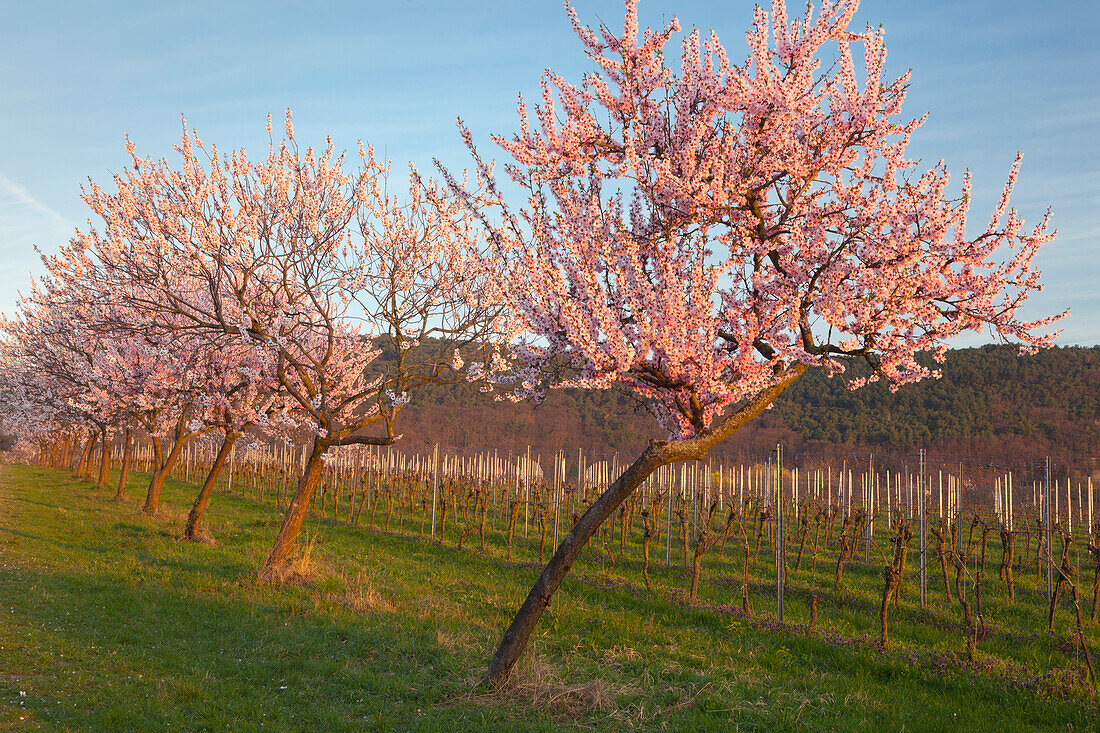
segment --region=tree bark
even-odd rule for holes
[[[167,457],[163,457],[163,450],[159,438],[153,437],[154,451],[158,468],[153,472],[148,489],[145,502],[141,512],[148,515],[155,515],[159,511],[161,491],[168,475],[175,465],[187,439],[177,430],[172,448]]]
[[[82,440],[79,432],[75,432],[72,439],[71,454],[68,458],[67,465],[71,470],[78,473],[80,465],[79,462],[83,456],[87,446],[85,442],[82,449]]]
[[[654,441],[585,512],[566,536],[540,575],[503,637],[490,663],[482,684],[497,685],[504,681],[524,650],[536,625],[585,545],[603,523],[658,467],[680,461],[705,458],[709,449],[723,441],[758,415],[807,369],[806,365],[796,364],[781,374],[777,383],[759,393],[740,408],[709,428],[699,431],[692,437],[670,442]]]
[[[76,473],[79,467],[79,460],[83,453],[85,444],[83,440],[78,434],[73,434],[71,449],[67,453],[65,466],[70,470]]]
[[[312,451],[307,461],[306,466],[295,493],[290,502],[281,527],[263,567],[259,574],[261,579],[281,580],[290,563],[296,543],[309,510],[310,503],[320,483],[324,465],[323,456],[330,444],[323,443],[320,438],[315,438]]]
[[[968,662],[973,662],[976,650],[976,630],[973,621],[971,604],[967,601],[963,592],[961,580],[965,565],[965,558],[955,550],[953,545],[952,555],[955,568],[955,586],[956,596],[962,608],[965,628],[965,644]]]
[[[89,437],[87,442],[82,452],[81,452],[79,461],[76,467],[76,473],[79,478],[87,478],[89,475],[88,470],[90,459],[97,441],[97,434],[92,432]]]
[[[1003,556],[1001,568],[1001,578],[1005,580],[1008,592],[1009,603],[1014,605],[1015,599],[1014,566],[1014,551],[1015,537],[1013,533],[1003,528],[1000,532],[1003,549]]]
[[[109,474],[111,446],[107,434],[106,428],[101,428],[101,436],[100,440],[101,446],[101,450],[100,463],[97,484],[97,489],[102,489],[106,488]]]
[[[229,457],[233,444],[242,433],[226,430],[225,439],[190,511],[184,532],[184,538],[190,540],[195,539],[196,532],[203,513],[207,505],[214,486]]]
[[[118,486],[114,497],[115,501],[124,501],[126,494],[126,488],[132,453],[132,431],[128,428],[125,432],[123,454],[120,469],[120,474]]]
[[[891,600],[901,581],[901,574],[897,567],[893,564],[884,567],[884,588],[880,608],[880,643],[883,649],[886,649],[888,645],[888,612]]]
[[[851,527],[851,516],[845,518],[841,534],[839,539],[841,544],[835,575],[834,591],[839,591],[841,586],[842,576],[844,565],[851,555],[851,547],[849,537],[849,531]]]
[[[505,634],[491,661],[485,682],[492,684],[505,678],[518,660],[539,620],[585,545],[606,518],[610,516],[619,505],[659,467],[675,460],[673,451],[669,449],[670,444],[653,442],[642,454],[591,506],[567,535],[542,572]]]
[[[939,541],[938,548],[938,558],[940,563],[943,580],[945,588],[945,595],[948,603],[952,603],[953,601],[946,563],[945,546],[945,541],[942,529],[933,527],[932,531]]]
[[[795,571],[800,570],[802,561],[803,553],[807,538],[809,529],[809,519],[807,515],[803,513],[800,520],[801,526]]]
[[[705,523],[699,532],[692,561],[692,576],[689,594],[689,599],[693,601],[697,598],[697,593],[701,572],[701,558],[708,550],[712,543],[710,531],[713,523],[713,518],[718,506],[717,499],[712,504],[708,512]]]

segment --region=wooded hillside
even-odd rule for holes
[[[1033,356],[1018,356],[1012,347],[990,346],[949,351],[941,378],[903,387],[894,395],[882,383],[849,392],[842,377],[828,378],[821,370],[809,372],[758,420],[721,447],[721,454],[764,453],[781,441],[789,452],[833,452],[846,449],[904,453],[921,447],[978,458],[1017,460],[1051,455],[1064,462],[1083,463],[1100,455],[1100,347],[1066,347],[1047,350]],[[653,419],[630,398],[612,391],[555,390],[541,406],[495,402],[470,385],[438,387],[419,393],[401,421],[406,440],[413,445],[439,443],[458,448],[495,447],[505,451],[553,452],[557,449],[636,452],[652,437],[664,437]],[[849,374],[864,375],[866,367],[854,363]]]

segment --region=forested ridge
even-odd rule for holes
[[[1100,454],[1100,347],[1059,347],[1022,357],[1012,347],[993,345],[948,351],[941,378],[905,386],[892,394],[887,386],[878,382],[854,391],[847,389],[845,377],[865,375],[866,367],[861,362],[853,363],[844,377],[829,378],[822,370],[811,370],[777,401],[774,408],[718,449],[721,454],[760,453],[782,441],[788,451],[827,452],[842,450],[910,451],[922,447],[949,453],[964,453],[976,458],[1031,458],[1050,455],[1065,461],[1083,462]],[[656,424],[633,399],[613,391],[554,390],[543,404],[496,402],[472,385],[436,386],[420,391],[399,422],[408,442],[419,444],[439,443],[458,448],[496,447],[502,450],[552,452],[558,449],[637,452],[649,438],[664,437]]]

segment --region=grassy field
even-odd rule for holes
[[[891,618],[891,648],[883,652],[875,644],[882,562],[852,563],[845,592],[833,594],[829,558],[790,574],[786,626],[774,622],[774,593],[764,561],[757,569],[751,619],[730,608],[740,599],[736,545],[731,542],[724,560],[709,556],[701,600],[689,605],[683,598],[688,579],[680,568],[654,568],[655,592],[646,592],[637,565],[589,552],[557,596],[511,685],[492,694],[475,689],[492,649],[537,572],[529,540],[509,562],[499,549],[463,549],[416,539],[412,526],[387,533],[317,519],[308,526],[304,581],[281,587],[261,586],[254,577],[280,521],[280,511],[237,496],[216,495],[206,527],[216,541],[196,544],[179,539],[194,488],[170,482],[165,491],[168,517],[148,518],[137,513],[144,475],[134,474],[130,501],[122,504],[63,473],[30,467],[0,467],[0,730],[556,730],[561,728],[703,730],[1096,730],[1097,699],[1083,683],[1067,605],[1060,612],[1056,635],[1048,634],[1034,573],[1021,570],[1017,604],[1004,602],[991,549],[986,616],[991,629],[974,664],[964,662],[959,606],[944,603],[937,573],[930,573],[931,608],[920,611],[912,582]],[[818,629],[808,630],[810,593],[819,595]],[[1088,626],[1092,645],[1100,646],[1097,625]]]

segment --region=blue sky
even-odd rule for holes
[[[34,243],[50,253],[88,218],[78,187],[89,178],[104,183],[126,164],[122,136],[128,132],[142,154],[167,155],[179,135],[181,113],[206,141],[227,149],[244,146],[260,153],[265,147],[264,116],[293,108],[297,138],[316,142],[329,133],[340,147],[353,148],[359,138],[385,152],[399,171],[409,159],[425,170],[436,156],[455,169],[467,162],[454,122],[461,114],[486,150],[488,133],[514,131],[516,93],[532,94],[545,67],[577,80],[587,65],[559,2],[434,2],[407,0],[343,2],[23,3],[0,2],[0,311],[11,312],[17,292],[39,268]],[[1050,205],[1060,236],[1039,259],[1047,289],[1033,298],[1024,315],[1037,316],[1072,307],[1061,344],[1100,344],[1100,121],[1100,1],[1054,0],[1043,3],[1008,0],[864,0],[855,23],[885,26],[890,76],[913,69],[906,116],[931,115],[909,149],[928,164],[944,157],[958,182],[965,167],[972,169],[975,184],[974,227],[984,223],[1018,149],[1025,155],[1014,203],[1031,223]],[[716,29],[734,60],[743,57],[752,1],[642,0],[641,22],[655,27],[675,13],[684,26]],[[621,26],[622,2],[579,0],[575,4],[583,20]],[[789,2],[791,14],[800,12],[802,2]]]

